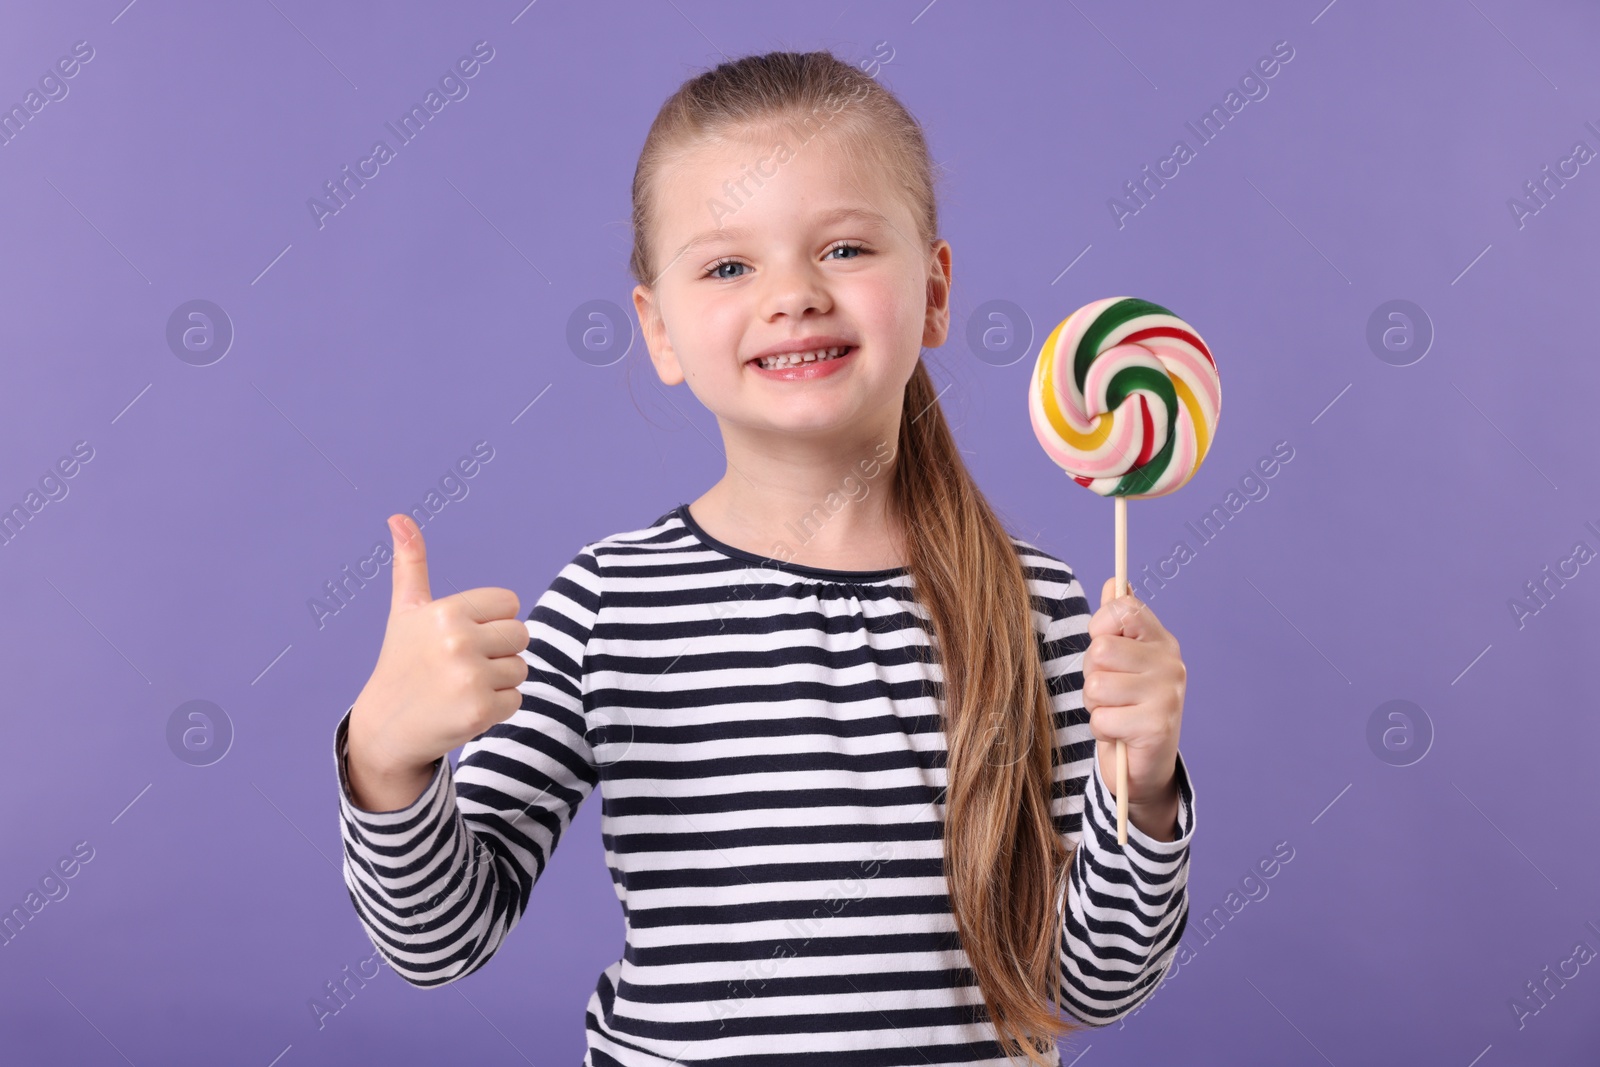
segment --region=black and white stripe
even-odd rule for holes
[[[347,886],[363,927],[400,976],[420,988],[451,982],[486,964],[525,912],[531,891],[581,802],[600,785],[603,843],[628,926],[624,957],[603,971],[587,1007],[588,1066],[724,1061],[764,1065],[996,1064],[1001,1058],[944,895],[941,837],[944,742],[935,701],[940,675],[904,568],[860,573],[781,565],[713,540],[681,505],[647,527],[588,544],[561,570],[530,612],[521,710],[465,745],[454,769],[445,758],[419,800],[397,812],[365,812],[351,803],[343,759],[349,711],[335,732]],[[1173,960],[1187,917],[1188,850],[1194,823],[1192,783],[1179,756],[1179,837],[1160,843],[1129,824],[1127,847],[1116,844],[1114,798],[1100,774],[1080,688],[1090,606],[1070,567],[1048,553],[1013,538],[1035,598],[1034,619],[1054,701],[1061,758],[1052,808],[1059,831],[1077,848],[1067,889],[1067,924],[1060,957],[1063,1001],[1081,1021],[1102,1026],[1126,1015],[1151,993]]]

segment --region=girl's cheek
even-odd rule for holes
[[[859,296],[862,305],[860,311],[874,329],[891,334],[903,332],[911,321],[921,318],[921,293],[911,293],[903,286],[884,281],[864,287]]]

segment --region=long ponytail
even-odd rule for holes
[[[1030,595],[1016,548],[964,465],[940,407],[926,365],[920,361],[907,384],[892,493],[904,527],[917,598],[931,616],[943,682],[942,716],[947,750],[944,838],[946,888],[962,941],[998,1034],[1015,1036],[1032,1062],[1022,1035],[1058,1037],[1077,1028],[1060,1018],[1061,897],[1072,855],[1053,825],[1050,808],[1056,749],[1052,709],[1033,628]],[[1040,991],[1049,989],[1054,1012],[1047,1008]]]

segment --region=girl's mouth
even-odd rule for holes
[[[763,376],[776,380],[795,381],[810,380],[831,375],[840,369],[857,351],[857,346],[843,346],[802,353],[794,353],[750,361],[749,366]]]

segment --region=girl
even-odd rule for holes
[[[887,89],[826,52],[748,56],[686,81],[661,109],[646,138],[633,183],[635,304],[656,372],[668,386],[684,382],[719,419],[728,470],[706,493],[639,528],[585,544],[524,618],[512,591],[487,587],[432,601],[420,529],[396,515],[392,609],[377,668],[335,731],[348,891],[369,938],[407,983],[432,988],[475,972],[502,946],[581,802],[600,786],[603,842],[627,930],[623,957],[603,971],[587,1006],[588,1065],[757,1064],[1060,1063],[1056,1037],[1122,1018],[1148,998],[1171,964],[1186,923],[1193,792],[1177,750],[1185,674],[1177,643],[1144,604],[1104,589],[1095,615],[1067,564],[1006,532],[965,469],[920,354],[947,338],[952,251],[938,233],[931,164],[920,126]],[[1111,757],[1119,737],[1129,746],[1129,843],[1117,845]]]

